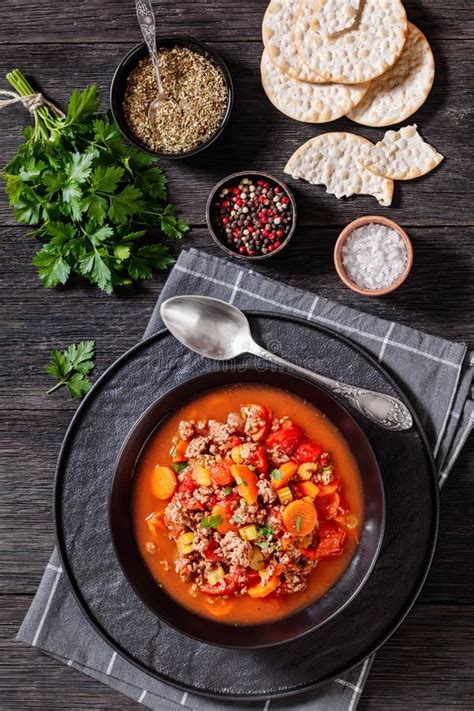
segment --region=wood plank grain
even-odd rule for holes
[[[339,230],[332,228],[302,228],[282,254],[264,262],[252,264],[252,268],[262,274],[293,286],[314,291],[323,296],[387,319],[393,319],[440,336],[473,343],[474,331],[470,299],[474,283],[474,262],[472,256],[473,228],[409,228],[415,253],[412,273],[402,288],[384,298],[360,297],[345,287],[338,279],[333,264],[333,251]],[[5,324],[9,337],[0,344],[6,359],[0,367],[8,362],[8,352],[26,366],[34,362],[36,368],[45,360],[50,348],[72,337],[79,338],[100,334],[98,349],[99,365],[105,364],[101,354],[106,352],[108,358],[116,357],[140,338],[167,275],[160,273],[137,289],[126,294],[108,296],[83,281],[72,281],[70,286],[49,290],[41,285],[31,260],[39,244],[21,227],[3,229],[0,234],[0,252],[2,259],[2,272],[0,276],[0,311],[7,320]],[[181,249],[195,247],[221,258],[224,254],[212,242],[206,230],[193,228],[181,243],[173,242],[170,246],[176,257]],[[26,383],[31,393],[38,385],[38,380]],[[10,374],[7,370],[4,374],[7,385]],[[41,374],[41,383],[45,385],[45,376]]]
[[[4,711],[34,710],[47,711],[71,709],[118,711],[123,709],[144,708],[133,700],[112,690],[108,687],[44,654],[14,641],[18,629],[31,601],[31,597],[27,595],[17,596],[8,596],[0,595],[0,657],[2,661],[0,668],[0,708]]]
[[[386,645],[378,652],[358,707],[359,711],[376,711],[392,709],[422,709],[428,711],[438,711],[471,710],[474,696],[474,677],[472,673],[473,656],[472,634],[474,630],[473,608],[461,608],[417,606]]]
[[[382,649],[378,652],[358,708],[364,711],[404,711],[415,708],[431,711],[471,710],[474,691],[474,679],[472,672],[474,653],[472,638],[474,631],[474,607],[430,606],[416,606],[399,629]],[[0,654],[6,661],[0,669],[1,711],[48,709],[107,709],[111,711],[139,707],[131,699],[119,695],[104,686],[42,654],[12,641],[29,601],[27,596],[0,596]]]
[[[123,0],[101,0],[100,5],[94,0],[84,0],[75,4],[73,13],[59,0],[49,0],[48,4],[40,0],[29,1],[27,15],[14,0],[2,0],[2,41],[6,44],[12,41],[23,41],[28,44],[35,43],[119,42],[124,41],[135,43],[140,40],[133,3]],[[154,4],[161,33],[178,34],[188,33],[213,42],[216,36],[223,39],[238,38],[244,41],[260,39],[260,29],[262,18],[268,3],[263,0],[244,0],[232,6],[222,0],[216,0],[212,2],[189,0],[161,0]],[[440,0],[406,0],[405,5],[409,18],[422,28],[429,27],[432,38],[457,38],[474,37],[474,19],[468,3],[457,0],[449,3],[449,7]]]
[[[424,137],[446,156],[446,161],[434,172],[418,180],[397,183],[393,205],[383,209],[373,198],[361,196],[340,200],[326,194],[324,189],[287,177],[297,199],[301,224],[320,226],[343,224],[362,214],[384,214],[408,225],[452,225],[473,224],[473,216],[469,206],[474,200],[474,150],[470,139],[474,127],[472,106],[471,57],[474,52],[474,40],[455,41],[433,40],[438,67],[437,80],[428,101],[414,117]],[[346,130],[377,140],[383,135],[381,130],[365,128],[344,119],[317,127],[291,120],[276,110],[264,95],[259,78],[260,41],[247,43],[243,52],[241,42],[213,42],[226,59],[235,82],[235,106],[229,125],[220,139],[202,154],[184,161],[162,160],[170,179],[170,196],[181,214],[192,224],[204,225],[207,196],[217,180],[236,170],[261,169],[284,178],[283,167],[295,149],[312,136],[329,131]],[[72,89],[95,82],[99,85],[105,107],[112,73],[124,53],[124,46],[84,44],[62,47],[32,44],[3,46],[0,61],[0,76],[19,64],[50,97],[63,104]],[[29,121],[23,107],[0,111],[0,165],[12,156],[18,143],[19,128]],[[12,212],[3,198],[0,207],[0,224],[13,224]]]

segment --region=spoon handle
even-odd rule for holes
[[[315,381],[324,386],[330,393],[343,400],[373,422],[387,430],[396,431],[408,430],[413,426],[413,420],[411,414],[407,407],[398,399],[385,394],[379,393],[343,383],[306,369],[274,354],[256,344],[251,350],[252,353],[277,365],[291,369],[302,375]]]
[[[160,95],[164,93],[159,67],[158,61],[156,39],[156,29],[155,16],[151,0],[136,0],[136,11],[138,22],[152,62],[155,73],[158,91]]]

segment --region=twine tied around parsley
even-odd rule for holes
[[[35,116],[35,125],[33,131],[33,140],[44,139],[48,139],[51,133],[57,129],[56,122],[59,117],[61,119],[66,118],[64,112],[48,99],[40,92],[35,91],[21,71],[16,68],[5,76],[7,80],[15,91],[4,90],[0,90],[0,96],[5,97],[0,100],[0,110],[15,104],[21,102],[31,115]]]
[[[40,92],[24,95],[22,95],[16,92],[7,90],[0,90],[0,109],[6,108],[17,103],[21,102],[26,109],[32,114],[40,108],[46,106],[58,116],[64,119],[65,113],[49,100]]]

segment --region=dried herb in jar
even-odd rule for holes
[[[154,126],[152,126],[148,114],[149,105],[156,98],[157,90],[152,64],[150,58],[142,59],[129,76],[123,106],[126,120],[133,135],[151,149],[159,152],[176,154],[189,151],[204,143],[216,133],[224,117],[228,101],[228,90],[225,79],[220,69],[204,56],[186,47],[176,46],[159,50],[158,55],[159,66],[165,92],[172,101],[166,102],[159,108]]]

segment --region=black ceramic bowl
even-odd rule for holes
[[[110,496],[109,511],[109,524],[117,556],[125,575],[137,594],[160,619],[181,632],[210,644],[236,648],[250,648],[265,647],[283,643],[303,635],[319,627],[335,616],[352,601],[367,580],[379,553],[384,531],[385,507],[383,487],[378,465],[371,447],[363,432],[349,413],[335,399],[312,383],[297,376],[280,371],[262,371],[250,368],[239,372],[220,371],[204,374],[184,382],[161,397],[141,416],[127,437],[119,456]],[[131,499],[135,466],[140,455],[151,434],[169,414],[198,394],[210,389],[237,383],[258,383],[285,389],[301,397],[321,410],[338,428],[347,441],[358,464],[363,486],[364,518],[359,545],[350,563],[342,575],[324,596],[307,607],[282,619],[259,625],[250,626],[229,624],[203,617],[183,607],[158,585],[142,558],[135,540],[131,508]]]
[[[292,193],[286,184],[271,174],[254,171],[242,171],[231,174],[222,180],[214,187],[209,196],[206,207],[206,219],[209,231],[215,243],[224,251],[229,255],[241,259],[251,261],[268,259],[280,253],[287,246],[294,234],[296,228],[297,216],[297,207],[295,199]],[[255,181],[262,179],[269,181],[280,187],[283,192],[289,199],[292,209],[292,222],[291,229],[279,248],[266,254],[260,254],[252,256],[240,253],[231,249],[226,243],[224,236],[220,234],[218,226],[214,223],[213,208],[216,200],[219,199],[219,193],[225,188],[244,178],[249,178]]]
[[[186,47],[204,56],[220,69],[227,85],[228,93],[228,101],[226,110],[220,125],[216,131],[208,140],[189,151],[178,153],[164,153],[152,150],[132,134],[124,115],[123,102],[129,75],[135,68],[140,60],[148,56],[148,51],[144,42],[137,45],[129,51],[127,55],[122,59],[115,72],[112,81],[110,91],[110,107],[115,122],[122,135],[137,148],[144,152],[154,156],[176,159],[189,157],[197,154],[212,144],[222,132],[228,122],[232,110],[234,93],[232,79],[226,64],[218,53],[202,42],[194,38],[186,36],[166,37],[157,37],[157,49],[177,46]]]

